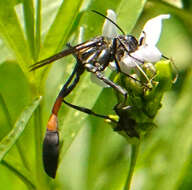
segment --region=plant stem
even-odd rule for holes
[[[131,146],[131,152],[130,161],[130,165],[128,175],[126,180],[126,184],[125,185],[124,190],[130,190],[131,184],[131,182],[133,174],[137,159],[138,156],[140,143],[132,145]]]
[[[46,177],[43,171],[42,154],[42,150],[41,146],[42,142],[42,132],[41,127],[42,129],[41,112],[41,105],[36,109],[35,114],[35,130],[36,148],[36,175],[37,185],[37,189],[41,189],[42,190],[46,189],[46,190],[50,188],[47,185]]]
[[[35,171],[36,189],[39,190],[49,190],[50,188],[48,183],[47,178],[45,174],[43,169],[42,154],[42,141],[43,137],[42,128],[42,102],[37,108],[34,113],[34,130],[35,148],[35,167]],[[38,91],[38,87],[33,83],[31,83],[30,88],[31,86],[31,91],[32,97],[36,97],[37,95],[42,94]]]
[[[36,25],[35,30],[35,34],[36,32],[35,39],[35,44],[36,50],[35,55],[35,59],[37,59],[39,55],[40,50],[41,34],[41,9],[42,5],[41,0],[37,0],[36,7],[36,18],[35,27]]]

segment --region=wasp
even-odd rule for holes
[[[134,58],[134,53],[142,46],[145,40],[145,36],[140,38],[139,41],[132,35],[126,35],[120,27],[112,20],[106,16],[97,11],[93,10],[93,12],[105,18],[117,27],[123,34],[115,37],[98,36],[90,40],[74,46],[68,44],[68,48],[52,56],[38,62],[30,66],[30,72],[35,70],[51,63],[59,59],[72,54],[76,59],[76,63],[74,68],[71,74],[66,82],[63,86],[58,95],[53,106],[52,111],[47,124],[46,133],[44,138],[43,147],[43,158],[44,168],[46,172],[50,177],[55,178],[58,163],[59,149],[59,143],[58,120],[58,113],[60,109],[65,97],[68,96],[78,83],[82,74],[86,71],[91,73],[98,79],[102,81],[107,85],[111,87],[119,93],[124,96],[124,102],[126,102],[127,96],[127,91],[122,87],[112,81],[104,76],[103,71],[108,67],[111,62],[115,62],[115,70],[137,81],[141,82],[131,76],[121,68],[121,60],[128,57],[140,64],[144,64],[145,60],[139,60],[136,55]],[[86,113],[86,108],[82,110]],[[143,84],[144,86],[148,87],[147,85]]]

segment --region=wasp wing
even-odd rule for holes
[[[100,38],[96,38],[90,41],[85,42],[69,48],[69,49],[64,50],[52,56],[40,61],[35,63],[30,66],[29,65],[30,71],[31,71],[35,70],[48,64],[52,63],[52,62],[57,60],[68,55],[75,53],[86,48],[92,47],[96,45],[101,42],[102,39]]]

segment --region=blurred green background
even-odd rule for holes
[[[64,48],[67,41],[74,45],[78,42],[80,26],[84,29],[83,40],[88,40],[101,34],[103,18],[89,11],[93,9],[105,14],[107,9],[114,9],[117,14],[117,22],[125,31],[138,37],[142,27],[148,19],[160,14],[171,13],[171,19],[164,21],[162,35],[158,47],[165,56],[173,58],[179,72],[179,78],[173,86],[172,90],[166,93],[163,99],[162,106],[155,120],[158,127],[154,129],[147,135],[142,143],[132,183],[132,190],[188,190],[192,189],[192,78],[191,62],[192,58],[192,4],[191,0],[178,1],[174,0],[112,0],[108,1],[96,0],[35,0],[0,0],[0,189],[15,190],[36,189],[47,190],[51,189],[78,190],[122,190],[124,185],[128,170],[130,147],[124,138],[113,131],[110,126],[100,119],[92,117],[63,106],[59,116],[60,132],[62,143],[60,161],[56,179],[53,180],[47,177],[43,170],[41,157],[42,141],[47,121],[53,104],[61,86],[66,80],[74,66],[74,59],[70,56],[58,61],[52,65],[34,72],[30,72],[28,67],[36,61],[48,57]],[[112,109],[116,102],[112,89],[104,89],[90,82],[90,74],[86,72],[75,90],[68,99],[75,104],[91,108],[97,112],[105,114],[113,114]]]

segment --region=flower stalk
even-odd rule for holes
[[[130,190],[131,188],[131,182],[133,175],[136,163],[138,156],[139,151],[140,143],[136,144],[131,145],[131,149],[130,164],[129,169],[126,181],[124,188],[124,190]]]

